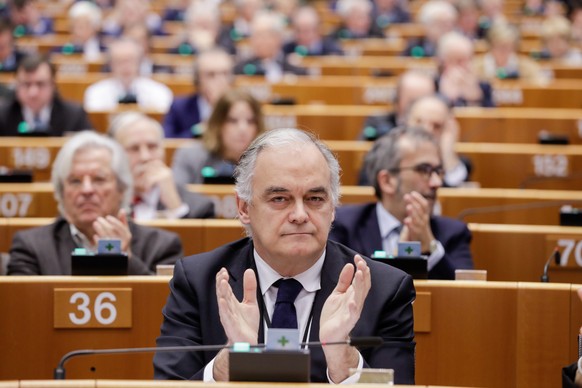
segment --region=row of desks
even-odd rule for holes
[[[582,304],[576,294],[577,285],[487,282],[415,281],[417,299],[414,305],[416,342],[416,383],[424,385],[520,387],[547,387],[560,385],[560,368],[577,359],[576,336],[582,320]],[[168,294],[168,277],[41,277],[0,277],[0,332],[11,334],[0,336],[0,379],[49,379],[61,356],[74,349],[154,346],[162,319],[161,310]],[[153,372],[150,354],[78,357],[67,363],[67,377],[73,379],[151,379]],[[130,315],[129,323],[117,328],[118,320],[108,324],[95,323],[93,317],[90,323],[65,328],[57,319],[70,312],[79,316],[80,312],[56,296],[81,292],[87,294],[92,307],[96,296],[108,291],[115,295],[129,295],[130,302],[113,301],[110,306],[116,310],[118,317]]]
[[[361,105],[376,105],[385,106],[392,103],[395,93],[396,77],[382,78],[366,76],[331,76],[289,76],[277,83],[269,84],[263,77],[237,76],[235,82],[237,86],[247,88],[261,101],[267,101],[283,98],[291,98],[298,104]],[[494,81],[494,100],[497,106],[516,106],[546,108],[582,108],[582,80],[570,79],[557,79],[546,85],[539,85],[516,80]],[[86,74],[57,74],[57,87],[64,98],[82,103],[84,94],[88,86],[109,75],[99,73],[90,73]],[[178,75],[156,74],[153,78],[166,84],[177,96],[191,93],[193,89],[191,75]],[[0,82],[10,82],[11,75],[0,76]]]
[[[559,225],[559,214],[561,206],[568,205],[577,208],[582,207],[582,193],[572,190],[539,190],[460,188],[441,188],[438,193],[437,212],[448,217],[457,218],[467,222],[507,224]],[[0,217],[55,217],[58,213],[52,183],[25,183],[23,184],[4,184],[0,186]],[[233,219],[237,216],[234,188],[230,185],[188,185],[189,190],[206,195],[214,201],[217,218]],[[373,187],[351,186],[342,186],[341,191],[341,204],[345,205],[375,202]]]
[[[455,149],[459,154],[467,156],[472,161],[473,169],[471,179],[486,188],[524,188],[570,190],[582,190],[582,181],[578,178],[582,170],[582,145],[568,145],[564,146],[529,144],[465,143],[457,143]],[[33,169],[35,181],[45,181],[49,179],[52,162],[66,138],[37,139],[4,138],[0,145],[0,166],[6,166],[17,169]],[[337,155],[343,171],[342,178],[342,185],[356,185],[364,156],[371,146],[371,142],[355,141],[328,141],[326,142]],[[182,139],[169,139],[165,142],[167,163],[171,164],[173,153],[177,148],[188,144]]]
[[[471,247],[475,268],[487,270],[489,280],[502,281],[539,281],[544,264],[557,245],[562,253],[561,266],[552,264],[550,278],[554,281],[575,283],[582,282],[582,227],[571,227],[539,225],[483,224],[469,223],[473,236]],[[213,220],[161,220],[142,222],[143,224],[161,228],[177,233],[183,242],[185,255],[189,255],[208,251],[227,243],[244,237],[245,233],[238,220]],[[19,231],[52,223],[54,218],[1,218],[0,223],[0,252],[8,251],[14,234]]]

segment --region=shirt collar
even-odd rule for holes
[[[50,103],[42,108],[39,113],[39,118],[43,124],[49,124],[50,122],[51,113],[52,107],[52,103]],[[31,126],[34,127],[35,121],[35,116],[32,110],[26,106],[22,106],[22,112],[24,120]]]
[[[300,282],[305,290],[309,292],[315,292],[321,288],[321,272],[325,258],[326,253],[325,249],[323,253],[320,257],[309,269],[293,277],[295,279]],[[268,289],[278,280],[283,277],[265,262],[260,256],[255,249],[253,252],[259,280],[259,284],[263,297]]]
[[[382,239],[385,239],[389,234],[393,230],[401,225],[400,221],[388,212],[380,202],[377,202],[376,207],[376,212],[378,220],[380,232]]]
[[[70,223],[68,223],[72,237],[74,241],[78,247],[84,248],[92,252],[96,252],[96,245],[91,242],[74,224]]]
[[[212,107],[208,101],[200,94],[198,99],[197,97],[197,103],[200,114],[201,121],[207,121],[210,116],[212,112]]]

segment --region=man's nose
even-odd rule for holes
[[[290,214],[290,222],[300,224],[305,222],[308,220],[309,216],[306,210],[304,203],[301,201],[297,201],[293,206],[293,207]]]

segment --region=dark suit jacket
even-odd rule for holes
[[[71,235],[68,222],[62,218],[57,218],[55,222],[49,225],[30,229],[16,233],[13,239],[8,266],[8,275],[71,275],[71,252],[77,247]],[[176,234],[162,230],[139,225],[130,222],[129,226],[132,234],[131,246],[132,256],[129,262],[128,274],[133,275],[147,275],[155,273],[157,264],[172,264],[179,258],[183,256],[181,243],[179,238]]]
[[[345,245],[366,256],[372,255],[374,251],[383,249],[378,220],[376,213],[376,202],[371,204],[344,206],[336,209],[336,217],[329,238]],[[459,221],[444,217],[432,216],[430,222],[432,231],[435,237],[444,246],[445,254],[440,261],[429,273],[429,279],[455,279],[455,269],[473,269],[473,263],[470,248],[470,243],[472,236],[465,224]]]
[[[82,106],[74,103],[65,101],[56,94],[53,99],[53,103],[48,131],[42,135],[55,136],[62,136],[67,132],[74,132],[86,129],[93,129],[94,127],[90,122]],[[21,105],[16,98],[12,98],[4,107],[0,108],[0,136],[19,136],[18,125],[24,120]]]
[[[165,136],[167,138],[192,138],[193,134],[191,128],[196,124],[200,123],[201,119],[198,104],[198,94],[197,94],[174,99],[167,114],[164,118],[163,125]]]
[[[234,66],[234,73],[238,75],[249,75],[264,76],[266,72],[261,60],[255,57],[238,63]],[[307,75],[308,73],[307,69],[300,67],[295,66],[291,64],[285,59],[279,62],[284,74]],[[250,69],[254,71],[250,71]]]
[[[482,98],[479,102],[478,106],[485,107],[496,107],[493,99],[493,91],[492,87],[490,83],[486,81],[479,81],[479,87],[482,93]],[[462,98],[458,98],[455,100],[449,100],[445,95],[444,97],[449,101],[452,106],[458,107],[462,107],[471,105],[470,102]],[[435,79],[435,90],[439,93],[440,83],[440,76]]]
[[[227,340],[219,318],[215,287],[215,274],[224,266],[229,272],[229,282],[237,299],[242,301],[243,289],[243,272],[254,265],[252,240],[245,238],[209,252],[185,258],[176,263],[173,279],[170,284],[171,293],[163,310],[164,320],[161,330],[161,335],[157,340],[157,346],[176,346],[204,344],[225,344]],[[399,270],[367,260],[371,269],[372,285],[359,321],[352,332],[352,336],[381,336],[386,340],[395,341],[390,345],[360,351],[367,367],[395,368],[396,383],[414,383],[414,341],[412,310],[411,304],[416,296],[411,278]],[[314,312],[309,341],[318,341],[320,316],[323,304],[336,285],[340,271],[346,263],[352,263],[355,252],[340,244],[328,241],[325,260],[321,273],[321,289],[315,297],[313,308]],[[191,352],[169,353],[165,352],[154,355],[155,379],[203,379],[203,368],[215,357],[217,352]],[[327,382],[325,358],[321,349],[311,348],[311,382]],[[259,342],[263,343],[263,319],[259,331]]]
[[[297,54],[311,56],[334,55],[343,55],[343,51],[339,45],[336,40],[330,37],[325,37],[321,39],[321,44],[318,50],[309,50],[305,53],[299,52]],[[291,54],[296,52],[298,45],[296,41],[292,41],[287,43],[283,46],[283,52],[287,55]]]

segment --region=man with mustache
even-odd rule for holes
[[[432,135],[419,128],[412,127],[397,129],[378,139],[366,157],[365,163],[370,180],[373,184],[378,202],[369,204],[346,206],[337,209],[336,216],[330,235],[330,239],[341,243],[368,257],[379,249],[391,254],[395,253],[398,241],[420,241],[422,253],[428,256],[429,279],[455,279],[455,269],[472,269],[473,265],[470,249],[471,234],[464,223],[452,219],[432,215],[438,189],[443,183],[444,172],[439,147]]]
[[[135,224],[128,220],[126,212],[132,197],[132,177],[127,158],[121,146],[111,139],[90,131],[83,131],[73,137],[62,147],[53,164],[51,178],[54,188],[54,193],[61,215],[52,224],[18,232],[14,237],[10,252],[10,260],[8,264],[8,275],[71,275],[71,253],[76,248],[83,248],[94,252],[100,238],[112,238],[121,240],[121,251],[128,255],[128,275],[146,275],[155,273],[157,264],[173,264],[182,254],[182,245],[176,234],[161,230]]]

